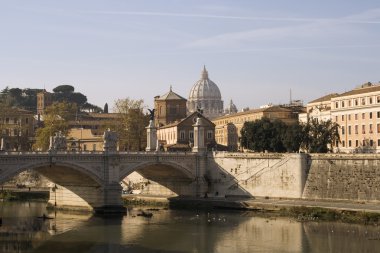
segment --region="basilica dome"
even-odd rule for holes
[[[211,119],[223,115],[223,103],[220,91],[218,87],[214,82],[209,79],[207,70],[204,66],[204,68],[201,75],[201,79],[196,82],[191,89],[187,103],[187,106],[189,113],[193,113],[199,108],[203,110],[203,115],[206,117]]]

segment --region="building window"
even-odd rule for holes
[[[358,100],[356,99],[354,101],[356,107],[358,104]]]
[[[365,98],[362,98],[361,102],[362,100],[361,104],[364,105],[365,105]]]
[[[378,112],[377,113],[377,118],[380,118],[380,111]]]
[[[29,118],[25,118],[25,123],[28,124],[29,122]]]
[[[372,97],[369,98],[369,103],[372,104]]]
[[[372,124],[369,124],[369,133],[373,133]]]
[[[355,125],[355,134],[358,134],[358,125]]]
[[[5,121],[6,124],[9,124],[9,118],[6,118]]]
[[[213,131],[211,130],[210,129],[207,133],[207,139],[212,139]]]
[[[369,142],[371,147],[373,147],[373,141],[372,138]]]
[[[366,141],[364,139],[362,142],[362,146],[366,146]]]
[[[335,103],[335,108],[338,108],[338,102]]]
[[[350,139],[348,142],[348,146],[351,147],[352,145],[352,143]]]
[[[345,147],[345,141],[342,141],[342,147]]]
[[[351,118],[351,114],[348,115],[348,119],[350,122]]]
[[[342,107],[345,107],[345,103],[346,102],[342,101]]]
[[[182,130],[180,132],[180,140],[184,140],[185,138],[185,132],[186,131]]]
[[[346,127],[342,126],[342,135],[346,134],[345,133],[345,128]]]
[[[351,135],[351,126],[348,126],[348,135]]]
[[[380,133],[380,124],[378,122],[377,127],[377,133]]]
[[[344,121],[344,115],[342,115],[341,119],[342,117],[342,121]]]
[[[377,144],[377,146],[380,146],[380,139],[378,139]]]
[[[93,151],[96,151],[96,144],[93,144]]]
[[[358,114],[355,114],[355,120],[358,120]]]
[[[362,125],[362,134],[365,134],[365,125]]]
[[[362,113],[362,119],[365,119],[365,113]]]
[[[189,139],[193,140],[194,136],[194,132],[193,131],[189,131]]]
[[[360,146],[359,145],[359,143],[357,139],[355,142],[356,147]]]
[[[83,146],[83,150],[86,151],[87,151],[87,145],[85,143]]]
[[[377,103],[380,103],[380,96],[378,96],[377,99]]]
[[[335,121],[338,122],[338,116],[335,116]]]
[[[369,118],[372,119],[372,112],[369,113]]]
[[[351,100],[348,101],[348,106],[351,107]]]

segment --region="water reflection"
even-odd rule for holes
[[[105,219],[81,213],[51,212],[46,214],[54,219],[44,220],[36,218],[46,211],[44,203],[7,203],[3,208],[3,225],[0,229],[0,252],[73,252],[77,253],[86,252],[96,253],[101,252],[117,253],[122,252],[190,252],[194,253],[203,252],[229,253],[234,252],[376,252],[380,237],[380,231],[378,227],[324,222],[319,223],[315,222],[302,223],[283,218],[269,218],[257,217],[255,213],[249,212],[205,212],[162,210],[155,212],[152,218],[137,216],[138,210],[132,210],[123,217]]]

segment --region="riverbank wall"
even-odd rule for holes
[[[208,158],[209,163],[210,195],[258,197],[309,199],[316,200],[339,200],[380,202],[380,154],[374,154],[252,154],[215,153]]]

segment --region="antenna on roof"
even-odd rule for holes
[[[290,88],[290,103],[289,104],[293,103],[292,102],[292,92]]]

